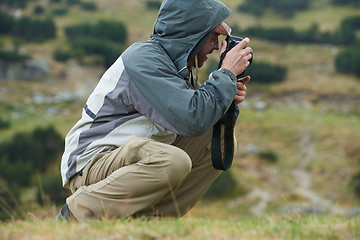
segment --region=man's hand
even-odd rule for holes
[[[244,101],[246,96],[246,92],[247,88],[245,84],[249,82],[250,80],[250,76],[245,76],[244,78],[238,79],[237,84],[236,83],[237,87],[238,90],[236,95],[234,99],[234,101],[235,105],[236,105]]]
[[[230,71],[236,76],[237,76],[243,72],[250,63],[249,61],[252,57],[251,53],[252,49],[249,47],[244,47],[250,42],[250,38],[245,38],[238,44],[229,51],[226,55],[222,63],[221,67]],[[222,43],[221,52],[220,50],[220,55],[226,50],[227,42],[223,39]]]

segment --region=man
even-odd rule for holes
[[[163,0],[154,28],[152,40],[132,44],[105,73],[85,104],[81,118],[69,132],[65,142],[66,146],[61,165],[61,170],[64,186],[70,189],[72,193],[56,218],[74,219],[81,221],[106,217],[153,216],[182,216],[190,210],[219,175],[220,171],[214,169],[211,160],[211,149],[212,127],[227,110],[233,101],[237,104],[244,100],[246,93],[245,84],[251,79],[247,76],[238,82],[236,77],[248,66],[252,49],[244,48],[249,42],[248,37],[227,53],[220,70],[214,71],[204,85],[197,84],[197,68],[202,66],[207,59],[207,55],[219,49],[218,35],[230,35],[230,29],[223,21],[229,16],[230,10],[223,4],[215,0]],[[221,52],[227,47],[224,40]]]

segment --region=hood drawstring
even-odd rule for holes
[[[198,55],[196,55],[195,58],[195,83],[193,89],[196,89],[197,88],[198,78],[198,68],[199,70],[198,63]]]
[[[195,66],[191,68],[191,71],[189,68],[189,80],[188,85],[189,85],[191,89],[196,90],[198,82],[198,68],[199,70],[198,63],[198,57],[197,54],[194,58],[195,62]],[[194,76],[195,74],[195,78],[194,80]]]

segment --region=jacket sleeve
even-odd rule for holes
[[[221,117],[229,107],[235,96],[237,91],[236,84],[236,75],[225,69],[221,69],[213,72],[202,86],[196,90],[189,89],[184,79],[178,74],[175,66],[168,56],[156,51],[152,47],[151,52],[147,51],[134,51],[123,54],[123,60],[126,71],[137,90],[146,100],[147,104],[145,104],[153,110],[146,109],[145,111],[140,105],[137,109],[138,111],[164,127],[180,135],[187,136],[195,136],[201,134],[211,128]],[[160,116],[164,119],[161,121],[154,115]],[[138,52],[143,52],[142,56],[137,55]]]

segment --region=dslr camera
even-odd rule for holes
[[[243,38],[236,36],[232,36],[230,35],[226,37],[225,41],[227,42],[227,46],[225,51],[221,54],[220,58],[219,67],[217,68],[220,68],[222,64],[224,58],[227,53],[228,52],[239,43],[243,40]],[[251,51],[251,55],[252,55],[251,59],[249,60],[250,64],[252,63],[253,55],[253,51]],[[241,73],[241,74],[236,77],[239,78],[244,74],[245,70]],[[246,46],[245,47],[246,49]]]

